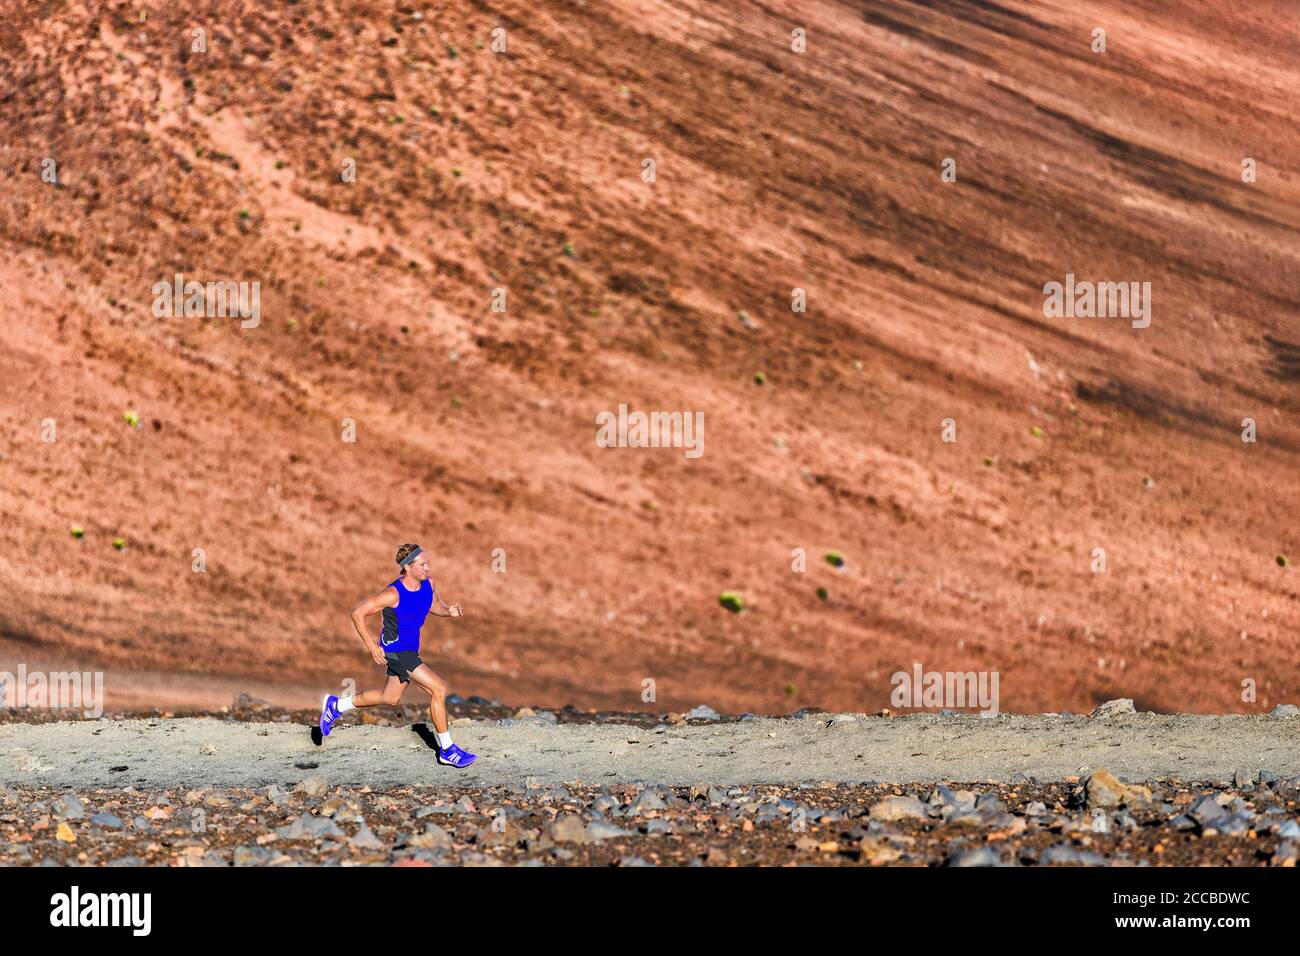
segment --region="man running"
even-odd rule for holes
[[[418,657],[421,628],[430,612],[439,617],[462,617],[464,612],[459,604],[448,606],[439,599],[430,579],[427,556],[417,544],[404,544],[396,552],[396,561],[400,570],[399,577],[382,590],[361,602],[350,614],[353,627],[376,664],[387,667],[387,683],[381,691],[367,691],[344,699],[330,694],[324,698],[319,729],[327,737],[335,720],[352,708],[383,704],[396,705],[401,697],[404,684],[413,681],[430,695],[430,714],[437,738],[437,758],[440,763],[460,768],[467,767],[476,760],[476,755],[465,751],[453,744],[448,728],[445,703],[446,683]],[[366,619],[376,613],[382,613],[382,631],[377,645],[366,629]],[[432,611],[435,599],[447,613]]]

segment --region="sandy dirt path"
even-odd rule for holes
[[[93,720],[0,726],[0,779],[25,786],[260,786],[318,776],[335,785],[470,785],[639,782],[659,785],[848,782],[1014,781],[1024,775],[1046,782],[1104,766],[1124,779],[1229,779],[1236,770],[1269,770],[1280,775],[1300,775],[1300,720],[1270,717],[1136,714],[1107,718],[1003,715],[996,718],[914,715],[892,718],[820,714],[814,716],[647,730],[624,725],[554,725],[538,719],[464,722],[452,728],[458,744],[481,755],[475,766],[459,772],[440,766],[416,729],[344,724],[318,747],[307,726],[278,723],[244,723],[214,719]]]

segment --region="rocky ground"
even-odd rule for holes
[[[452,701],[452,732],[465,745],[488,744],[479,763],[462,774],[436,764],[426,744],[398,731],[423,727],[418,708],[375,708],[322,743],[310,730],[316,714],[281,710],[242,695],[226,712],[205,720],[155,713],[91,721],[53,721],[51,712],[10,710],[0,723],[0,862],[15,865],[916,865],[1156,865],[1294,866],[1300,855],[1300,773],[1294,741],[1300,722],[1290,707],[1264,718],[1167,716],[1135,713],[1130,701],[1112,701],[1088,716],[848,715],[807,711],[780,718],[724,717],[703,706],[689,715],[513,710],[488,700]],[[1078,773],[1057,773],[1035,743],[1044,728]],[[946,780],[901,759],[922,757],[921,747],[965,779]],[[615,779],[598,759],[625,742]],[[1237,762],[1259,768],[1262,754],[1273,754],[1273,769],[1223,770]],[[655,748],[672,753],[671,773],[646,755]],[[1170,774],[1153,754],[1170,754],[1187,772]],[[530,757],[554,763],[559,773],[531,773]],[[989,754],[1017,750],[1017,773]],[[892,779],[932,779],[904,785],[863,778],[870,772]],[[795,782],[805,766],[827,777]],[[773,749],[754,756],[758,740],[771,741]]]
[[[0,793],[1,863],[17,865],[104,865],[239,866],[262,865],[831,865],[835,866],[1164,865],[1294,866],[1300,853],[1300,778],[1279,779],[1268,773],[1231,781],[1160,781],[1147,787],[1117,786],[1104,770],[1081,782],[916,787],[845,785],[662,788],[629,786],[447,787],[332,787],[316,777],[293,787],[145,790],[4,788]]]
[[[463,697],[451,693],[447,699],[449,714],[456,719],[506,719],[538,716],[559,723],[619,723],[650,728],[662,722],[679,723],[689,719],[726,721],[754,715],[724,717],[705,705],[688,714],[665,714],[663,719],[649,712],[624,712],[585,710],[569,705],[557,710],[510,707],[496,699],[488,700],[480,696]],[[241,723],[312,723],[318,716],[318,710],[286,709],[245,693],[236,694],[231,705],[215,711],[194,708],[130,710],[111,711],[103,715],[113,720],[192,718],[202,717]],[[414,703],[405,703],[394,707],[380,706],[357,712],[356,719],[367,725],[384,726],[408,725],[427,717],[427,707]],[[67,712],[51,708],[0,708],[0,725],[8,723],[42,724],[67,720]],[[797,713],[819,713],[819,708],[808,708]]]

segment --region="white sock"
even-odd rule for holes
[[[355,705],[353,704],[351,696],[339,698],[336,706],[340,713],[353,709]]]
[[[452,746],[452,739],[449,732],[441,733],[435,731],[435,735],[437,739],[440,748],[445,749]]]

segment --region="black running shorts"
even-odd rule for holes
[[[385,658],[388,662],[387,673],[398,678],[403,683],[408,683],[410,679],[410,672],[423,664],[417,652],[413,651],[385,652]]]

